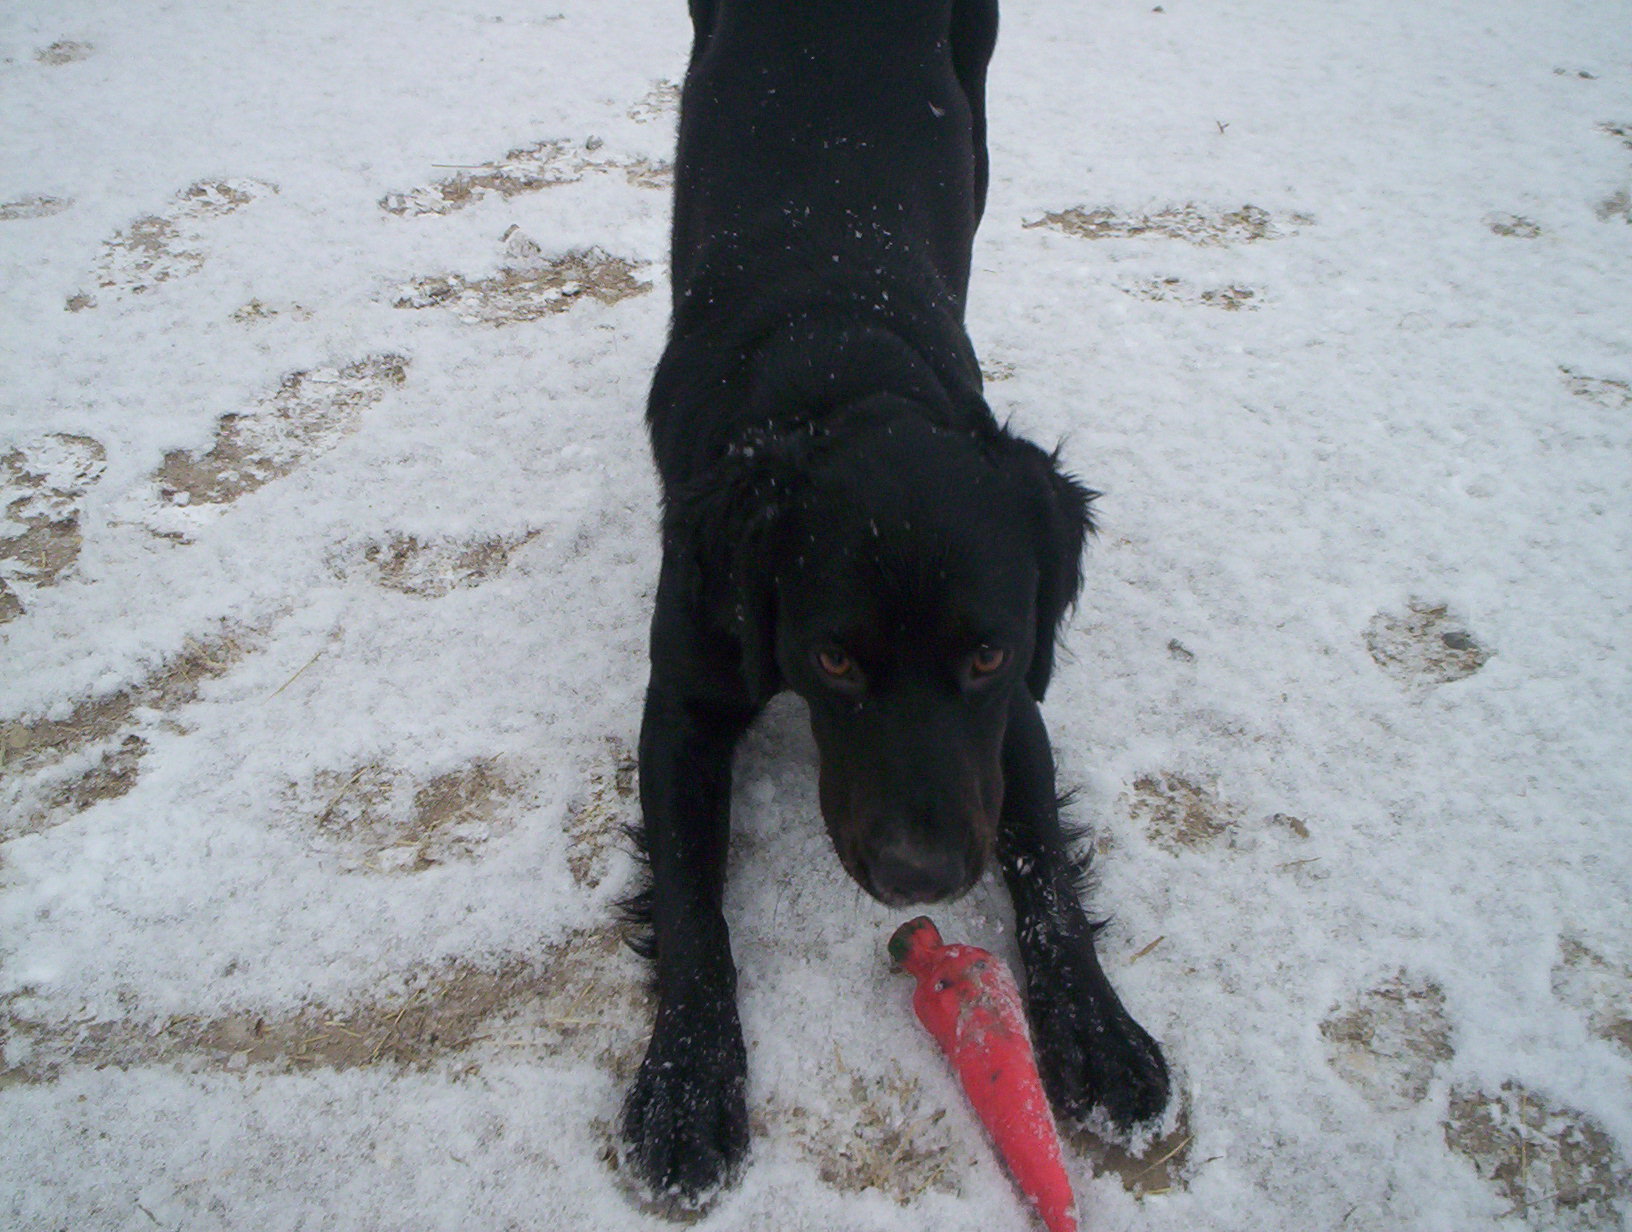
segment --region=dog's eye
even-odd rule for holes
[[[990,646],[980,646],[971,657],[969,663],[970,674],[977,679],[989,676],[1000,670],[1008,660],[1008,652],[1002,648]]]
[[[855,661],[843,650],[835,647],[831,647],[820,651],[816,655],[817,661],[822,670],[830,677],[837,680],[851,680],[857,676],[857,667]]]

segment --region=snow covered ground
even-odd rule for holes
[[[635,878],[625,845],[655,554],[655,494],[639,414],[665,325],[666,164],[688,31],[680,0],[422,0],[196,4],[24,0],[0,17],[0,1226],[19,1229],[628,1229],[667,1226],[635,1204],[610,1157],[610,1127],[647,1027],[642,965],[617,947],[612,906]],[[1097,827],[1107,963],[1133,1011],[1169,1048],[1183,1100],[1133,1155],[1085,1135],[1070,1146],[1086,1229],[1611,1229],[1632,1224],[1632,974],[1628,613],[1632,576],[1632,23],[1620,1],[1010,0],[991,82],[993,183],[970,311],[994,406],[1106,493],[1088,584],[1047,709],[1078,816]],[[776,704],[742,753],[730,903],[751,1064],[752,1164],[700,1229],[991,1229],[1028,1221],[881,952],[899,916],[861,898],[827,850],[799,705]],[[1006,949],[1004,896],[992,885],[936,915],[946,935]]]

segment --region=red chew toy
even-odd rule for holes
[[[946,1052],[976,1112],[1025,1196],[1034,1204],[1050,1232],[1077,1232],[1075,1204],[1062,1160],[1054,1121],[1036,1068],[1029,1033],[1015,983],[1001,961],[987,951],[969,945],[945,945],[930,919],[920,916],[899,927],[888,944],[893,963],[918,979],[913,1001],[917,1016]]]

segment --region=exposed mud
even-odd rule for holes
[[[1604,1129],[1580,1111],[1554,1104],[1543,1095],[1509,1081],[1494,1093],[1463,1086],[1452,1090],[1443,1131],[1447,1147],[1466,1158],[1511,1206],[1502,1215],[1519,1217],[1532,1226],[1574,1232],[1607,1232],[1626,1228],[1625,1199],[1632,1176]]]
[[[580,181],[588,174],[624,171],[629,183],[642,187],[664,187],[668,182],[668,166],[642,158],[622,159],[603,153],[603,144],[593,139],[581,144],[560,138],[515,148],[496,160],[457,169],[457,174],[422,187],[386,194],[378,203],[385,212],[404,217],[452,214],[490,196],[509,198]]]
[[[611,928],[578,932],[534,955],[508,955],[487,963],[461,961],[400,975],[374,997],[343,1005],[310,1004],[283,1016],[247,1009],[216,1015],[177,1015],[158,1020],[135,1013],[118,1019],[52,1017],[30,988],[0,1000],[0,1085],[48,1083],[69,1069],[166,1065],[189,1070],[284,1073],[377,1066],[423,1070],[448,1061],[468,1061],[467,1068],[491,1057],[571,1055],[608,1067],[639,1046],[637,1023],[644,1023],[652,1012],[643,971]]]
[[[399,355],[373,355],[346,365],[294,372],[283,378],[278,389],[249,411],[225,415],[218,421],[214,445],[203,455],[181,450],[169,452],[154,476],[162,502],[174,506],[228,503],[296,470],[303,462],[330,449],[359,426],[363,412],[405,381],[408,361]]]
[[[1443,992],[1435,983],[1403,971],[1332,1010],[1319,1029],[1327,1042],[1328,1059],[1335,1071],[1377,1109],[1384,1111],[1399,1111],[1423,1102],[1437,1069],[1454,1056]]]
[[[87,436],[54,434],[0,456],[0,624],[21,614],[26,608],[20,592],[52,585],[75,563],[81,548],[80,501],[106,468],[104,446]]]
[[[1191,1153],[1194,1142],[1187,1109],[1181,1107],[1173,1128],[1142,1147],[1137,1153],[1120,1144],[1102,1140],[1085,1129],[1062,1127],[1062,1139],[1074,1154],[1094,1161],[1096,1175],[1116,1174],[1126,1191],[1140,1198],[1157,1196],[1185,1189],[1194,1170]]]
[[[1228,835],[1241,818],[1239,810],[1222,799],[1214,787],[1205,786],[1179,774],[1157,773],[1137,778],[1124,798],[1129,818],[1143,827],[1152,841],[1172,853],[1209,847]]]
[[[1315,220],[1304,214],[1288,214],[1278,219],[1267,210],[1248,204],[1233,210],[1222,210],[1191,203],[1166,207],[1151,213],[1124,213],[1110,207],[1074,207],[1061,212],[1045,214],[1039,219],[1023,224],[1026,228],[1046,227],[1085,239],[1163,238],[1180,240],[1199,246],[1223,246],[1243,244],[1295,234],[1298,227],[1311,224]]]
[[[1249,287],[1234,285],[1212,288],[1202,288],[1177,277],[1162,277],[1143,281],[1120,288],[1127,294],[1146,300],[1216,308],[1228,311],[1256,310],[1262,306],[1260,293]]]
[[[1365,644],[1374,662],[1389,675],[1405,685],[1428,686],[1463,680],[1480,670],[1494,653],[1479,642],[1462,623],[1450,615],[1447,605],[1411,599],[1405,614],[1379,613],[1370,622],[1365,633]]]
[[[311,827],[315,847],[336,858],[340,872],[415,873],[452,861],[476,858],[485,842],[513,828],[514,818],[508,806],[521,787],[517,776],[492,759],[482,759],[424,782],[394,768],[371,762],[348,771],[322,771],[308,784],[291,786],[286,793],[289,813]]]
[[[505,325],[530,321],[566,311],[587,298],[608,305],[650,291],[652,284],[636,278],[637,264],[596,249],[570,252],[554,260],[542,260],[504,268],[493,276],[471,280],[455,273],[419,279],[403,288],[393,306],[408,309],[442,308],[471,323]]]
[[[140,217],[106,241],[93,274],[97,286],[119,294],[137,295],[147,293],[162,284],[193,274],[205,264],[207,221],[239,210],[260,198],[279,191],[275,184],[251,178],[198,181],[178,193],[174,203],[161,213]],[[94,301],[81,294],[81,308],[94,307]]]
[[[605,879],[613,853],[620,849],[624,833],[638,821],[638,762],[632,750],[617,737],[606,737],[606,761],[592,773],[585,793],[569,804],[566,832],[569,843],[568,866],[575,883],[586,888],[595,888]]]

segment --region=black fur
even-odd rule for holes
[[[1013,896],[1038,1053],[1052,1099],[1071,1116],[1100,1104],[1124,1125],[1156,1115],[1167,1098],[1167,1074],[1158,1046],[1127,1016],[1101,971],[1081,897],[1086,869],[1060,820],[1052,757],[1038,706],[1054,669],[1056,637],[1078,592],[1093,494],[1062,470],[1057,458],[997,424],[962,320],[972,242],[986,198],[984,74],[997,29],[994,0],[692,0],[695,40],[683,97],[676,168],[671,334],[653,381],[647,417],[664,494],[663,557],[651,633],[651,673],[640,742],[641,841],[652,884],[633,904],[656,962],[657,1014],[648,1054],[626,1103],[623,1129],[634,1168],[653,1189],[690,1201],[729,1177],[746,1152],[745,1064],[723,900],[732,754],[739,737],[772,694],[789,687],[806,698],[819,752],[821,808],[841,862],[870,894],[899,907],[958,895],[995,862]]]

